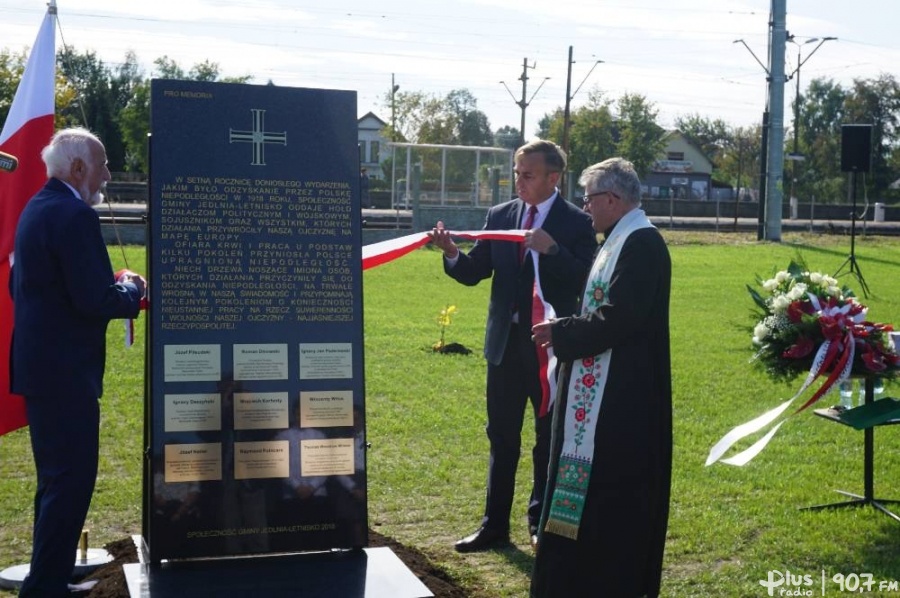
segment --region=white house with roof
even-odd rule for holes
[[[385,175],[382,170],[381,165],[382,161],[389,157],[389,140],[383,136],[383,131],[387,124],[371,111],[358,119],[358,140],[360,168],[365,168],[369,177],[373,179],[384,179]]]
[[[664,134],[664,157],[657,160],[651,172],[644,181],[646,196],[653,198],[670,198],[705,200],[711,196],[713,162],[696,146],[692,143],[677,129]]]

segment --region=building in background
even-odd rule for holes
[[[385,180],[385,174],[382,169],[382,163],[385,159],[390,157],[389,140],[384,137],[382,133],[387,124],[371,111],[358,119],[358,138],[360,165],[361,169],[365,168],[370,179]]]
[[[666,143],[664,151],[665,157],[657,160],[651,173],[646,177],[644,193],[645,197],[665,199],[672,197],[679,199],[708,200],[711,192],[713,164],[707,156],[696,146],[689,141],[680,131],[674,130],[666,133],[664,137]]]

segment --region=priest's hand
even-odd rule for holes
[[[537,324],[532,327],[532,339],[538,347],[547,348],[552,346],[552,327],[553,321],[549,320]]]

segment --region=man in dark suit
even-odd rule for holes
[[[493,276],[486,332],[484,354],[488,362],[486,391],[487,425],[490,453],[485,511],[478,530],[454,544],[458,552],[471,552],[486,549],[509,540],[510,519],[526,404],[530,400],[534,410],[533,485],[527,512],[530,535],[534,546],[547,476],[550,434],[550,417],[541,411],[542,391],[537,350],[531,339],[531,307],[535,275],[530,250],[538,254],[540,282],[544,298],[560,316],[573,314],[596,247],[596,237],[587,214],[560,196],[557,186],[565,165],[565,153],[552,142],[540,140],[523,145],[515,154],[515,184],[518,198],[490,208],[486,216],[485,230],[527,229],[524,244],[480,239],[467,254],[460,251],[440,221],[431,233],[432,243],[443,251],[445,272],[460,283],[471,286]]]
[[[72,574],[80,534],[87,514],[96,478],[99,453],[99,398],[102,394],[107,323],[113,318],[137,318],[146,286],[142,277],[127,272],[117,284],[101,233],[99,218],[92,206],[102,201],[101,189],[110,178],[104,145],[88,130],[77,128],[58,131],[42,153],[49,180],[24,208],[16,229],[14,261],[9,287],[14,301],[14,326],[11,350],[11,392],[24,396],[37,475],[37,489],[34,501],[33,547],[29,573],[23,583],[19,596],[49,598],[69,595],[68,583]]]

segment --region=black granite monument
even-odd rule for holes
[[[151,163],[148,246],[149,300],[143,539],[150,561],[360,548],[368,545],[359,185],[355,92],[154,79],[151,97]]]

